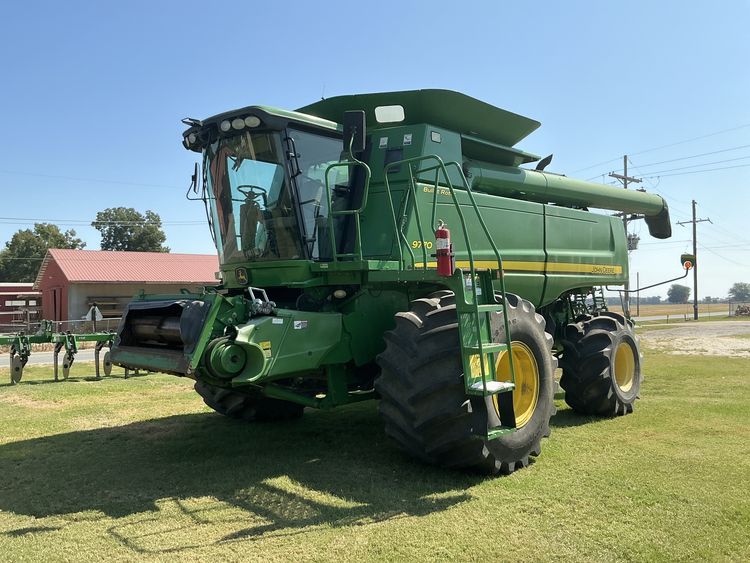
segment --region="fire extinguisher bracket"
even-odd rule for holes
[[[436,243],[435,245],[436,251],[435,255],[437,263],[437,273],[442,276],[448,277],[452,276],[455,268],[455,263],[453,249],[450,237],[450,232],[444,221],[439,220],[435,235]]]

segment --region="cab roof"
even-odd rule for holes
[[[340,121],[345,111],[352,110],[365,110],[368,129],[424,123],[443,128],[468,136],[511,147],[526,137],[540,126],[540,122],[496,107],[461,93],[442,89],[417,90],[349,95],[333,97],[316,102],[297,109],[298,112],[336,122]],[[404,119],[396,123],[380,123],[376,120],[375,109],[383,106],[399,106],[403,108]]]

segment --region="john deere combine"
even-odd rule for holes
[[[632,325],[624,316],[607,311],[599,286],[623,286],[628,279],[627,243],[622,217],[589,211],[593,208],[643,216],[653,237],[671,236],[668,207],[660,196],[588,183],[543,171],[547,158],[535,170],[521,167],[540,158],[513,147],[541,124],[452,91],[426,90],[335,97],[291,111],[254,105],[201,120],[187,120],[183,146],[203,155],[202,176],[196,172],[194,191],[203,200],[221,263],[220,286],[202,293],[139,297],[128,306],[110,355],[114,364],[190,377],[206,404],[221,414],[250,421],[300,417],[305,407],[326,408],[377,398],[386,432],[408,453],[433,464],[508,473],[526,465],[548,433],[559,358],[567,404],[580,413],[607,416],[631,413],[641,382],[641,356]]]

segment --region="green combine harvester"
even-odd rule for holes
[[[537,456],[554,412],[555,374],[559,359],[566,402],[578,413],[607,416],[631,413],[641,384],[641,353],[630,320],[606,309],[601,287],[628,284],[628,249],[622,214],[643,216],[653,237],[671,236],[668,207],[661,197],[640,191],[618,189],[545,172],[546,158],[534,169],[520,167],[540,158],[513,147],[541,124],[450,90],[422,90],[334,97],[291,111],[254,105],[201,120],[185,119],[184,147],[203,156],[202,175],[196,171],[190,197],[203,200],[221,264],[220,285],[200,293],[137,297],[127,308],[110,353],[112,364],[191,377],[206,404],[223,415],[248,421],[299,418],[306,407],[324,409],[376,398],[386,431],[408,454],[436,465],[509,473],[527,465],[530,456]],[[589,208],[618,211],[620,216],[591,212]]]

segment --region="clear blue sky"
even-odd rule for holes
[[[453,89],[541,121],[543,126],[520,146],[536,154],[556,154],[549,169],[587,179],[622,167],[622,154],[632,154],[632,173],[653,177],[643,184],[668,198],[674,221],[689,219],[691,198],[699,202],[699,216],[714,220],[699,225],[701,277],[699,295],[723,296],[733,281],[750,281],[750,166],[671,176],[665,174],[750,164],[750,141],[750,5],[747,1],[697,2],[616,1],[512,3],[508,2],[235,2],[38,2],[4,2],[0,97],[4,133],[0,139],[0,183],[4,196],[0,225],[0,244],[35,220],[56,220],[62,227],[74,227],[90,249],[99,248],[99,233],[87,225],[103,207],[126,206],[157,211],[164,219],[168,245],[176,252],[214,252],[201,205],[183,198],[196,155],[181,148],[182,117],[201,117],[255,103],[295,108],[327,95],[435,87]],[[640,271],[642,285],[679,274],[678,255],[689,248],[690,229],[675,226],[673,239],[663,242],[650,238],[641,224],[642,248],[632,254],[632,272]],[[712,155],[649,166],[653,163],[732,148]],[[649,149],[721,131],[708,137],[655,150]]]

